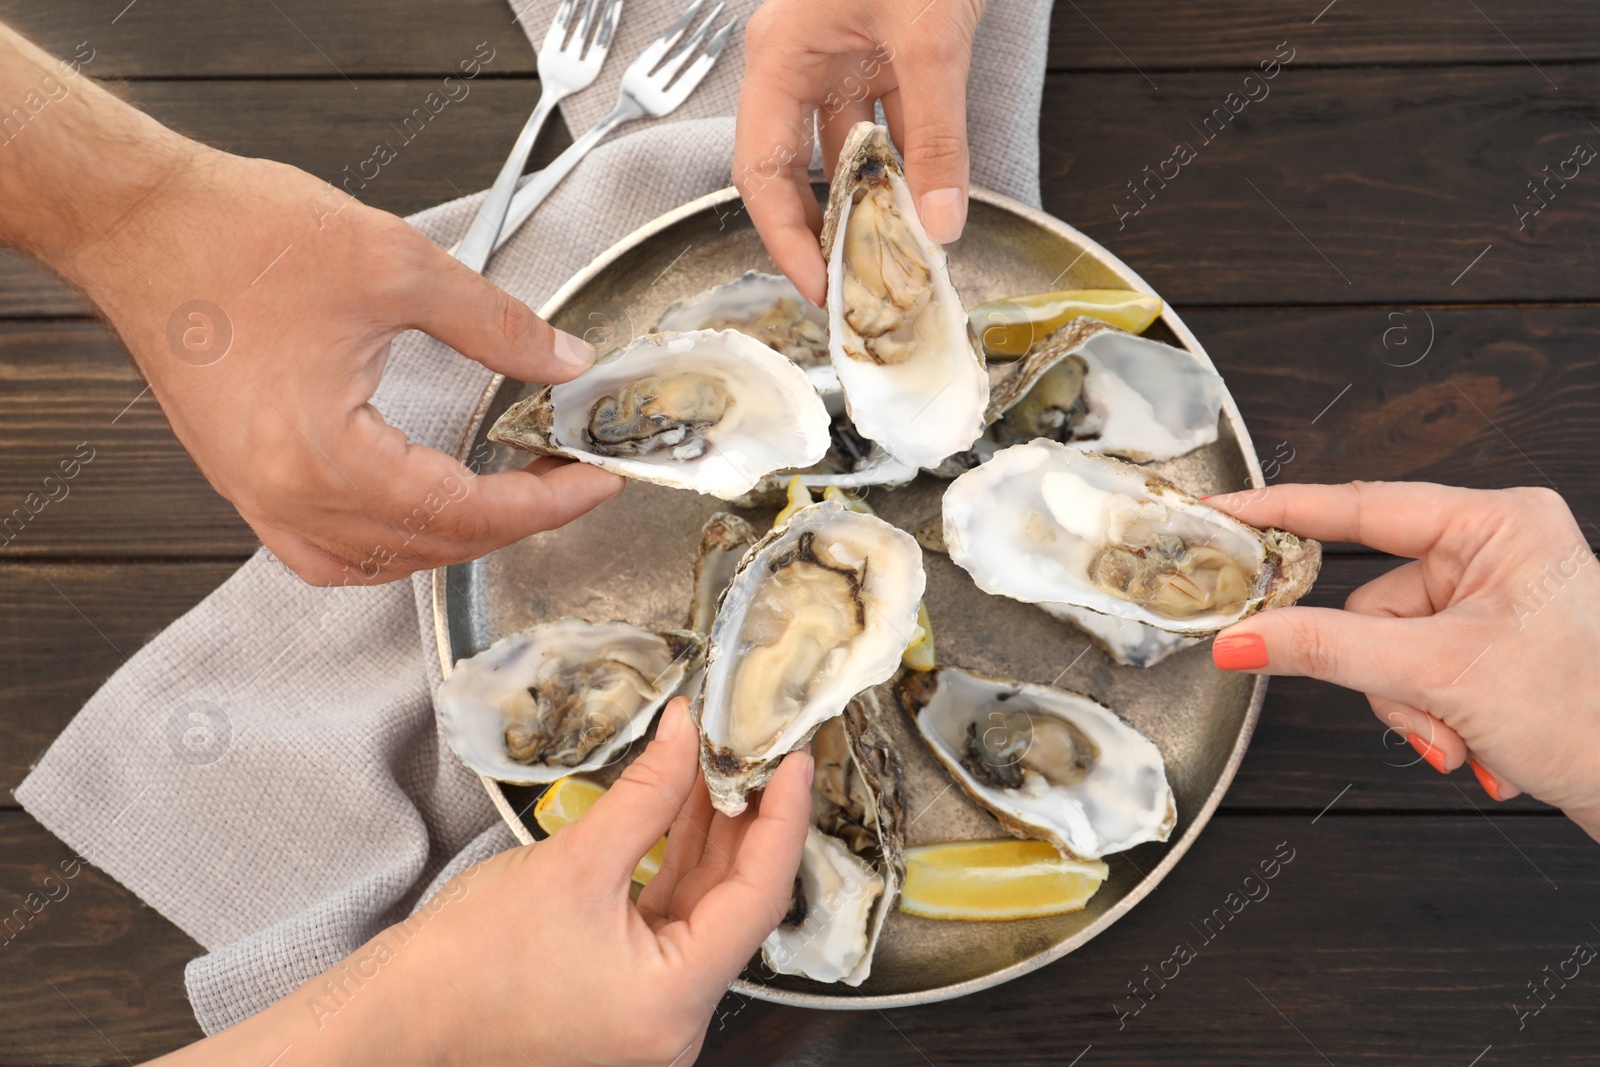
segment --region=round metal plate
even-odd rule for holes
[[[1193,842],[1232,781],[1259,713],[1267,679],[1215,671],[1206,645],[1181,652],[1149,670],[1114,665],[1078,630],[1028,605],[982,593],[948,558],[927,553],[927,601],[941,661],[992,674],[1080,690],[1114,708],[1161,747],[1180,815],[1172,840],[1107,857],[1112,875],[1083,912],[1057,917],[999,923],[936,922],[894,912],[885,927],[869,980],[858,989],[771,974],[753,962],[734,989],[760,999],[819,1008],[860,1009],[927,1003],[971,993],[1017,977],[1071,952],[1119,919],[1156,886]],[[646,627],[681,627],[688,608],[692,565],[702,522],[725,504],[701,495],[634,483],[619,497],[562,529],[526,539],[481,559],[434,572],[434,603],[439,656],[444,670],[514,630],[567,616],[624,620]],[[623,239],[572,279],[540,311],[558,328],[587,336],[604,350],[647,331],[667,305],[752,269],[775,270],[732,188],[685,205]],[[1151,289],[1133,271],[1071,226],[1008,198],[974,189],[965,235],[949,252],[953,281],[968,305],[1007,295],[1067,288]],[[892,702],[889,715],[906,769],[908,844],[1004,835],[995,820],[968,802],[919,742]],[[1237,410],[1230,399],[1222,411],[1219,442],[1156,469],[1197,495],[1261,485],[1261,470]],[[905,489],[874,491],[870,503],[888,520],[909,529],[937,513],[944,483],[925,475]],[[521,383],[496,378],[486,392],[461,454],[483,455],[486,426],[527,390]],[[535,794],[484,779],[489,795],[520,841],[534,840],[522,818]],[[1208,357],[1170,307],[1147,334]],[[772,512],[747,512],[760,530],[769,526]],[[526,457],[500,455],[498,465],[522,464]]]

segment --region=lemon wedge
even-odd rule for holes
[[[900,911],[927,918],[978,921],[1007,920],[1053,915],[1082,910],[1110,873],[1106,863],[1066,858],[1047,842],[1007,838],[991,840],[962,841],[906,848],[906,876],[899,903]]]
[[[552,834],[564,826],[576,821],[606,792],[605,787],[582,777],[570,776],[559,780],[549,787],[536,803],[534,809],[535,822],[548,834]],[[633,880],[641,886],[647,884],[659,871],[664,858],[666,841],[663,836],[639,862],[633,873]]]
[[[1159,297],[1132,291],[1101,289],[1084,289],[1032,294],[985,302],[968,313],[972,327],[981,339],[986,353],[997,358],[1024,356],[1034,343],[1073,319],[1087,316],[1136,334],[1143,333],[1160,315],[1164,307]]]
[[[937,665],[932,626],[925,602],[919,603],[916,621],[917,629],[902,656],[903,665],[913,670],[924,671],[934,670]]]
[[[799,510],[814,502],[809,488],[804,485],[800,475],[790,477],[786,487],[787,502],[774,518],[774,527],[782,526]]]

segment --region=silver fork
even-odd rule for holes
[[[593,83],[605,60],[624,0],[588,0],[577,32],[568,34],[578,0],[562,0],[538,52],[537,65],[541,93],[537,105],[525,124],[492,187],[465,236],[453,251],[456,258],[474,271],[482,272],[494,248],[526,163],[545,122],[561,100]]]
[[[705,0],[694,0],[681,17],[630,65],[624,74],[616,107],[546,167],[516,191],[494,247],[498,248],[521,226],[588,152],[620,125],[642,118],[664,116],[680,106],[720,56],[739,21],[735,16],[713,34],[711,29],[725,6],[719,1],[696,31],[678,49],[672,51],[696,17]]]

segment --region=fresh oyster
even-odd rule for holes
[[[804,744],[822,722],[840,714],[854,694],[891,676],[914,633],[916,611],[925,583],[920,550],[910,536],[878,519],[827,501],[804,508],[761,540],[743,558],[711,627],[704,687],[694,706],[702,734],[701,762],[712,799],[719,810],[737,816],[746,806],[746,794],[763,786],[785,754]]]
[[[1309,590],[1320,565],[1321,545],[1280,530],[1260,531],[1206,505],[1143,468],[1043,439],[1001,450],[989,462],[956,478],[943,497],[943,531],[950,555],[984,591],[1032,603],[1064,604],[1139,622],[1186,636],[1207,636],[1260,610],[1291,604]]]
[[[850,702],[843,716],[825,721],[813,737],[813,814],[789,912],[763,943],[762,956],[771,971],[858,986],[869,976],[873,951],[904,877],[902,771],[881,722],[882,711],[874,693],[868,689]]]
[[[1115,617],[1068,604],[1042,602],[1035,605],[1053,617],[1080,628],[1111,660],[1121,665],[1150,668],[1176,652],[1200,644],[1202,639],[1169,632],[1131,619]],[[948,547],[945,542],[942,516],[935,516],[916,527],[912,532],[919,545],[930,551],[948,555]],[[907,666],[914,666],[908,652]]]
[[[742,518],[727,512],[716,512],[703,525],[701,540],[694,568],[691,607],[688,620],[688,628],[702,634],[708,634],[722,596],[731,582],[741,559],[758,537],[753,527]]]
[[[879,486],[895,486],[907,484],[916,477],[918,470],[896,460],[885,452],[882,447],[862,437],[846,415],[835,415],[830,428],[830,445],[823,459],[818,463],[798,471],[774,473],[763,478],[752,491],[734,502],[739,506],[774,507],[783,504],[788,484],[797,476],[806,488],[821,490],[834,487],[844,490],[856,490]]]
[[[654,332],[733,329],[745,334],[778,351],[800,366],[824,399],[840,394],[839,382],[829,360],[826,312],[807,301],[786,277],[751,270],[737,278],[670,306],[657,322]]]
[[[570,774],[599,769],[625,753],[629,745],[643,735],[655,715],[702,659],[705,638],[690,631],[649,631],[620,622],[595,623],[568,618],[503,637],[476,656],[460,660],[438,691],[438,707],[445,738],[462,762],[482,775],[511,784],[547,783]]]
[[[1001,448],[1043,438],[1114,456],[1141,462],[1173,459],[1218,439],[1218,416],[1227,394],[1222,378],[1204,361],[1188,351],[1127,333],[1093,318],[1078,318],[1039,344],[994,389],[985,417],[985,434],[967,451],[952,455],[936,472],[952,477],[985,461]]]
[[[1041,685],[993,679],[950,666],[931,673],[906,672],[897,683],[898,696],[931,750],[969,797],[990,811],[1014,836],[1040,838],[1082,859],[1093,859],[1146,842],[1167,840],[1176,822],[1175,798],[1167,780],[1163,758],[1157,746],[1107,708],[1085,695]]]
[[[850,418],[863,436],[879,443],[896,460],[913,467],[934,467],[950,454],[967,449],[980,434],[989,390],[988,376],[959,297],[950,283],[944,250],[928,238],[917,216],[912,197],[884,128],[865,121],[852,127],[842,148],[831,186],[822,239],[828,282],[827,305],[831,357],[844,392]]]
[[[827,451],[829,417],[823,403],[798,366],[756,340],[731,330],[646,335],[607,355],[577,379],[546,388],[510,407],[490,429],[489,440],[534,452],[571,457],[626,476],[731,499],[749,491],[764,476],[778,470],[811,466]]]

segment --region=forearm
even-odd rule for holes
[[[182,177],[202,148],[100,88],[81,68],[94,54],[85,44],[72,59],[55,59],[0,23],[0,243],[23,251],[99,299],[103,290],[139,281],[157,266],[139,262],[137,240],[131,230],[167,184]]]

